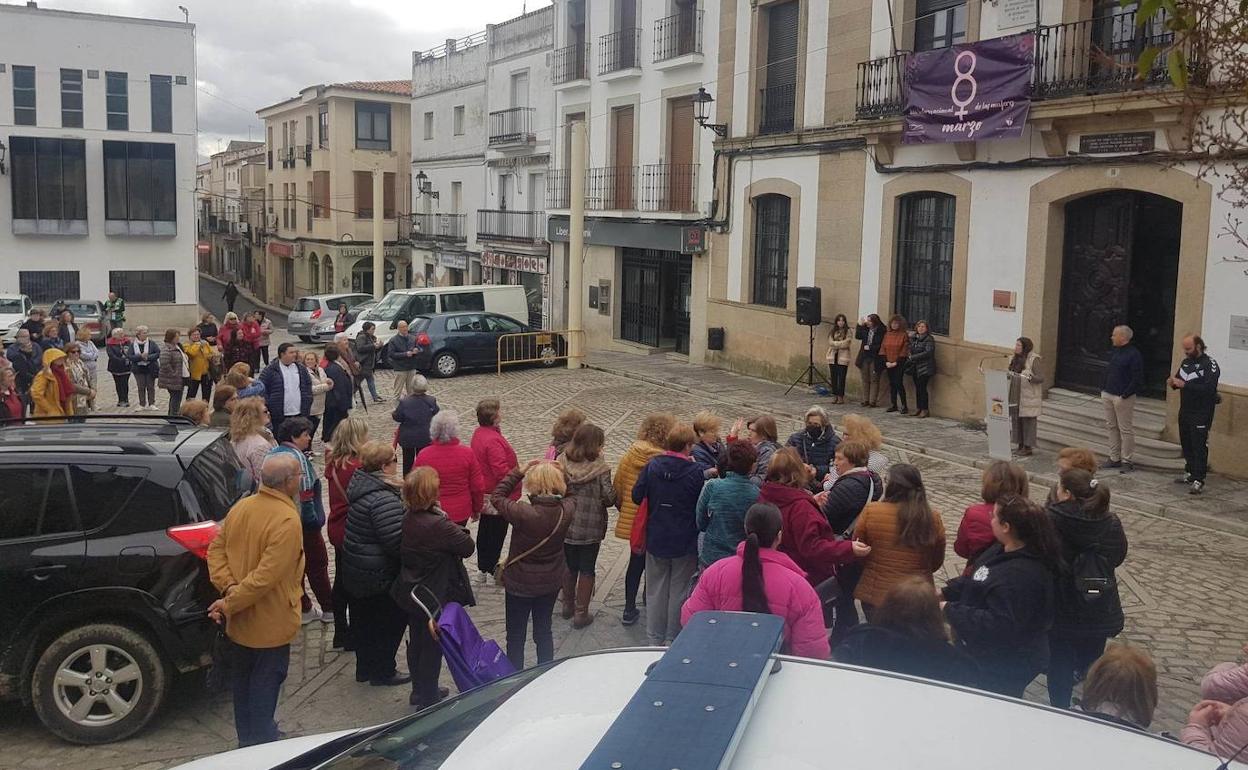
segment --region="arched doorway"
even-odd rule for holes
[[[1135,331],[1134,342],[1144,356],[1144,396],[1163,397],[1171,363],[1174,331],[1183,205],[1175,200],[1140,191],[1116,190],[1074,199],[1065,204],[1066,232],[1063,252],[1056,385],[1090,393],[1099,393],[1112,345],[1109,338],[1115,325],[1126,324]]]
[[[373,265],[371,256],[357,260],[352,269],[352,292],[371,294],[373,290]],[[395,288],[397,269],[394,263],[386,258],[384,266],[383,291],[387,293]]]
[[[315,294],[320,294],[320,269],[318,256],[314,253],[310,253],[308,261],[310,293]]]
[[[333,262],[331,258],[327,253],[323,261],[324,280],[325,292],[330,293],[335,292]]]

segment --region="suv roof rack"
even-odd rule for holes
[[[108,415],[92,414],[68,419],[61,416],[47,416],[0,419],[0,451],[20,447],[25,451],[71,451],[84,446],[99,447],[115,447],[119,452],[150,454],[156,453],[144,440],[176,441],[185,429],[198,427],[191,419],[179,416],[155,415]],[[99,433],[93,434],[91,428],[102,428]]]
[[[172,429],[172,435],[176,435],[178,425],[196,427],[196,423],[189,418],[178,415],[102,414],[92,414],[79,416],[33,416],[18,418],[0,418],[0,428],[9,428],[35,424],[81,425],[93,422],[112,421],[133,421],[160,424],[162,428]]]
[[[696,613],[661,659],[648,671],[645,680],[581,766],[581,770],[608,768],[679,768],[683,770],[715,770],[729,766],[763,687],[779,663],[772,660],[783,639],[783,621],[775,615],[739,612],[702,612]]]

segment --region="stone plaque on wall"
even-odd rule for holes
[[[1036,22],[1036,12],[1037,0],[999,0],[997,5],[998,19],[997,25],[999,30],[1004,30],[1027,26],[1034,26]]]
[[[1155,149],[1155,131],[1143,131],[1141,132],[1124,132],[1101,134],[1086,134],[1079,137],[1079,152],[1085,154],[1107,154],[1149,152]]]

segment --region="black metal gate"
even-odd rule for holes
[[[659,345],[660,297],[659,286],[660,265],[663,252],[658,251],[626,248],[623,252],[621,293],[621,337],[626,340],[654,347]]]

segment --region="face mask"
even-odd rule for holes
[[[806,432],[812,439],[817,438],[823,433],[823,428],[819,426],[807,426]]]

